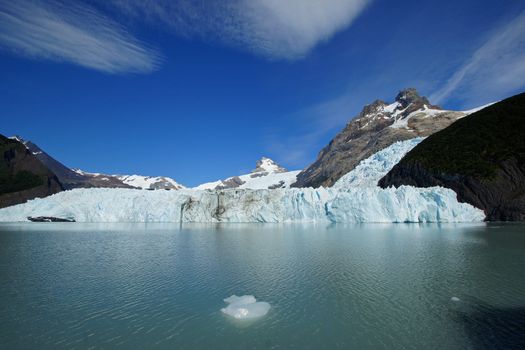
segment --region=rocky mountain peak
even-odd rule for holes
[[[22,138],[22,137],[18,135],[15,135],[8,138],[19,142],[25,145],[26,145],[27,141]]]
[[[378,99],[379,100],[376,100],[370,104],[366,105],[363,109],[360,114],[360,117],[364,117],[375,114],[379,113],[383,110],[386,105],[387,104],[383,101]]]
[[[266,157],[262,157],[261,159],[256,162],[256,168],[250,173],[268,172],[272,172],[277,173],[286,172],[287,170],[281,166],[271,159]]]
[[[416,110],[422,108],[425,104],[428,108],[439,109],[441,108],[431,104],[428,99],[424,96],[420,96],[418,92],[415,88],[407,88],[400,91],[394,100],[399,103],[403,109],[407,108],[407,107],[411,106],[410,110]]]
[[[381,100],[377,100],[365,106],[357,117],[350,120],[342,131],[335,136],[326,147],[321,150],[315,162],[298,174],[296,182],[291,187],[308,187],[331,186],[342,176],[355,168],[360,161],[398,141],[428,136],[448,126],[461,117],[466,116],[463,112],[446,111],[437,106],[431,104],[427,98],[420,95],[415,88],[407,88],[398,93],[393,103],[387,104]]]

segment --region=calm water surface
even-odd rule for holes
[[[356,226],[242,225],[189,226],[151,225],[34,224],[0,224],[0,349],[30,348],[39,349],[85,348],[160,349],[459,349],[525,348],[525,225],[360,225]],[[273,306],[262,319],[248,322],[233,321],[219,311],[226,304],[221,300],[233,294],[251,294]]]

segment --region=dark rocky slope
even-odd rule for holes
[[[64,190],[57,177],[45,166],[19,141],[10,139],[0,135],[0,208],[26,202],[27,200],[39,197],[44,197],[58,192]]]
[[[429,137],[417,146],[402,159],[378,184],[382,187],[409,185],[421,187],[441,186],[453,189],[457,194],[459,201],[469,203],[485,211],[488,220],[498,221],[503,220],[525,220],[525,92],[486,108],[460,120],[449,127]]]
[[[353,169],[362,160],[398,141],[406,140],[420,136],[427,136],[446,127],[466,114],[462,112],[447,111],[431,104],[426,97],[421,97],[415,89],[411,88],[399,92],[394,103],[388,104],[383,101],[378,100],[369,105],[365,106],[360,114],[349,122],[346,126],[319,154],[315,162],[300,173],[293,187],[330,187],[341,177]]]
[[[20,142],[39,160],[51,171],[56,175],[65,189],[101,187],[116,188],[133,188],[114,176],[101,174],[83,174],[75,172],[58,161],[49,155],[33,142],[25,140],[19,136],[15,136],[14,139]]]

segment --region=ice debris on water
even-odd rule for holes
[[[233,295],[223,300],[230,305],[220,310],[224,313],[236,319],[250,319],[260,317],[266,315],[270,308],[270,304],[266,302],[257,302],[255,297],[253,295],[249,295],[239,296]]]

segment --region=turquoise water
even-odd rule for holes
[[[49,349],[73,348],[140,349],[394,349],[525,348],[525,225],[367,225],[345,226],[285,225],[210,225],[206,226],[55,224],[0,224],[0,349],[28,348]],[[222,300],[234,294],[249,294],[272,305],[268,315],[256,320],[245,322],[233,320],[219,311],[227,305]]]

